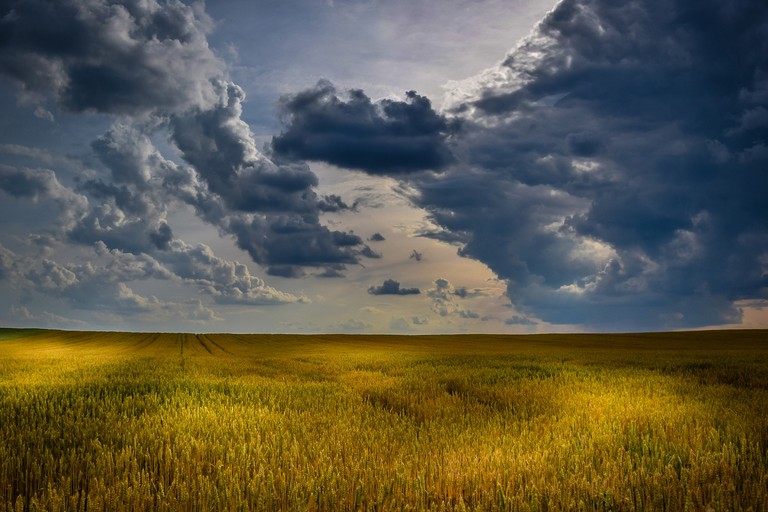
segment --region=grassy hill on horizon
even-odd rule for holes
[[[265,335],[97,332],[0,329],[0,510],[711,510],[765,510],[768,506],[768,331],[710,331],[677,333],[393,336],[383,335]]]

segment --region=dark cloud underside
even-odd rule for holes
[[[386,279],[382,285],[372,286],[368,288],[368,293],[372,295],[417,295],[422,292],[417,288],[402,288],[400,282],[392,279]]]
[[[767,296],[768,205],[761,197],[768,184],[767,160],[754,153],[768,138],[768,124],[761,121],[760,109],[766,101],[768,62],[768,6],[762,2],[637,1],[565,0],[492,74],[496,79],[477,80],[474,97],[454,105],[465,119],[468,135],[458,144],[474,172],[456,168],[442,177],[418,183],[420,194],[414,198],[446,231],[463,234],[467,241],[461,252],[484,262],[509,282],[509,297],[522,309],[551,322],[580,323],[611,328],[656,328],[697,326],[739,321],[733,300]]]
[[[445,139],[455,127],[432,109],[430,100],[411,91],[407,93],[405,101],[384,100],[374,103],[362,90],[352,90],[343,98],[330,82],[321,81],[314,88],[284,97],[281,104],[285,125],[283,132],[273,138],[272,145],[275,152],[285,157],[325,161],[341,167],[354,168],[373,174],[404,174],[424,170],[441,170],[454,159]]]

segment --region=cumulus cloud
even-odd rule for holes
[[[61,237],[63,233],[72,228],[87,211],[88,202],[86,197],[61,184],[52,170],[43,168],[28,168],[11,166],[0,164],[0,191],[17,198],[28,199],[36,203],[44,203],[48,205],[54,205],[58,208],[57,226],[50,226],[54,233],[47,236]]]
[[[376,232],[368,238],[368,241],[376,242],[385,241],[386,239],[384,236],[377,232]]]
[[[407,174],[403,171],[426,168],[415,155],[412,164],[370,167],[343,152],[340,142],[351,134],[385,134],[386,120],[362,91],[352,91],[345,99],[327,82],[283,100],[286,130],[272,142],[276,150],[397,177],[408,183],[404,189],[414,204],[425,209],[439,229],[424,235],[461,245],[460,254],[480,260],[508,282],[508,295],[520,310],[553,323],[584,323],[597,327],[682,327],[739,321],[735,300],[764,297],[768,282],[763,262],[768,249],[768,209],[761,197],[765,184],[768,90],[765,31],[768,26],[768,7],[755,0],[744,0],[726,5],[716,2],[635,0],[617,5],[606,0],[566,0],[558,4],[533,31],[496,67],[458,84],[450,91],[438,133],[450,135],[451,158],[436,168],[443,172]]]
[[[61,216],[51,232],[32,234],[43,246],[66,240],[99,250],[102,263],[62,264],[49,255],[33,263],[6,250],[0,252],[0,279],[26,280],[37,293],[135,311],[172,306],[133,291],[130,283],[144,275],[200,287],[213,301],[225,304],[274,304],[306,300],[269,287],[241,264],[216,257],[209,249],[179,240],[169,219],[172,208],[188,207],[273,275],[300,277],[312,266],[324,277],[341,277],[346,266],[377,255],[357,235],[332,230],[320,223],[323,212],[354,211],[341,197],[317,195],[318,178],[301,159],[314,160],[400,179],[404,196],[427,213],[435,229],[422,235],[458,245],[460,255],[480,260],[507,283],[507,293],[519,314],[513,322],[534,318],[553,323],[586,324],[595,328],[674,328],[738,322],[743,301],[765,299],[768,288],[768,205],[764,196],[768,155],[768,5],[760,1],[563,0],[495,67],[453,86],[441,113],[426,98],[410,91],[403,100],[373,100],[360,90],[342,92],[327,81],[282,99],[283,131],[261,152],[242,114],[245,92],[228,78],[226,64],[211,51],[206,38],[214,25],[197,3],[142,1],[11,0],[0,7],[0,75],[16,84],[19,101],[33,104],[36,116],[57,123],[56,109],[77,113],[100,113],[114,120],[112,128],[92,142],[93,169],[25,146],[0,145],[0,152],[41,161],[45,168],[0,166],[0,191],[17,199],[56,204]],[[460,302],[470,292],[447,284],[432,289],[437,310],[462,316]],[[368,293],[401,295],[421,292],[389,279]],[[177,163],[163,156],[151,140],[164,136],[177,152]],[[55,167],[77,168],[78,184],[66,187]],[[209,313],[187,303],[202,318]]]
[[[387,173],[405,182],[402,189],[412,203],[426,210],[437,229],[423,235],[460,245],[460,254],[483,262],[508,283],[508,296],[522,314],[549,322],[586,324],[594,328],[675,328],[739,322],[738,300],[765,298],[768,282],[764,261],[768,250],[768,206],[764,199],[768,100],[768,38],[768,6],[763,2],[748,0],[725,4],[719,2],[636,0],[619,4],[606,0],[563,0],[497,66],[454,86],[447,96],[444,117],[461,121],[450,139],[452,159],[436,173],[407,174],[381,166],[368,172]],[[302,134],[298,141],[321,141],[328,134],[326,117],[370,103],[361,92],[341,101],[332,86],[325,84],[288,99],[286,135]],[[317,151],[313,157],[356,169],[362,164],[338,160],[334,154]],[[377,126],[377,119],[355,127],[360,132]],[[303,133],[317,131],[319,139]]]
[[[434,281],[434,287],[426,291],[427,296],[431,302],[430,306],[433,311],[442,317],[453,316],[468,319],[476,319],[481,318],[479,314],[461,306],[459,300],[481,295],[481,292],[477,291],[470,292],[464,287],[455,288],[447,279],[440,278]]]
[[[422,293],[418,288],[401,288],[401,284],[397,281],[392,279],[387,279],[380,285],[372,286],[368,288],[368,293],[372,295],[414,295]]]
[[[149,278],[168,279],[170,274],[149,257],[135,257],[131,255],[114,255],[110,262],[102,267],[89,263],[73,265],[66,265],[47,259],[39,263],[26,261],[23,276],[30,289],[51,296],[65,299],[75,308],[96,311],[116,312],[126,315],[148,314],[176,308],[176,304],[159,300],[153,296],[146,297],[136,293],[125,282]]]
[[[0,245],[0,279],[7,279],[28,295],[34,294],[63,300],[75,309],[114,314],[122,317],[141,316],[149,318],[178,318],[198,322],[221,319],[216,312],[198,299],[180,302],[164,300],[152,295],[142,295],[132,288],[131,283],[154,281],[195,286],[216,304],[263,305],[308,302],[307,298],[286,293],[269,286],[261,279],[251,274],[245,265],[217,257],[210,248],[204,245],[192,246],[175,239],[167,251],[158,253],[158,259],[144,253],[136,254],[108,248],[102,241],[95,244],[95,255],[84,263],[66,264],[45,258],[41,260],[20,255]],[[52,318],[41,313],[33,317],[53,322]],[[65,321],[59,325],[71,325]]]
[[[78,192],[91,200],[88,211],[75,216],[77,222],[66,234],[69,240],[86,245],[102,241],[110,248],[136,253],[167,250],[175,235],[167,219],[169,207],[180,204],[191,205],[199,217],[227,235],[256,262],[283,275],[302,276],[301,267],[357,263],[363,240],[351,234],[333,231],[320,224],[321,213],[354,210],[337,195],[317,196],[317,177],[304,162],[276,162],[258,150],[249,127],[242,118],[243,89],[229,80],[225,63],[208,47],[207,37],[213,25],[200,4],[98,0],[84,2],[10,1],[0,23],[0,75],[16,82],[21,100],[41,103],[51,97],[60,108],[74,112],[100,112],[116,119],[111,129],[92,143],[92,150],[102,167],[90,171],[78,183]],[[6,170],[1,186],[10,193],[33,197],[56,179],[37,172]],[[152,142],[150,136],[164,130],[186,164],[181,165],[164,157]]]
[[[284,126],[283,132],[272,139],[272,146],[275,152],[286,157],[310,160],[322,160],[338,166],[357,169],[373,174],[405,174],[423,170],[440,170],[454,160],[446,139],[456,128],[455,124],[434,111],[429,100],[413,91],[407,91],[405,101],[386,99],[374,103],[362,90],[351,90],[342,95],[329,81],[320,81],[312,88],[283,98],[281,104]]]
[[[0,189],[13,197],[28,198],[35,201],[43,199],[48,199],[61,202],[66,210],[85,207],[86,202],[83,197],[79,196],[61,184],[52,170],[39,168],[34,169],[4,165],[0,164]]]
[[[159,260],[177,276],[183,280],[194,283],[205,293],[213,297],[214,301],[220,304],[268,305],[288,303],[307,302],[306,298],[283,292],[269,286],[261,279],[251,274],[244,264],[230,261],[217,257],[209,246],[202,244],[192,246],[180,240],[174,240],[170,245],[169,250],[158,255]]]
[[[159,106],[170,112],[213,100],[211,81],[224,73],[224,66],[207,45],[207,35],[214,25],[201,9],[175,1],[160,3],[153,0],[144,2],[129,0],[122,2],[65,0],[54,2],[39,0],[13,0],[4,4],[0,27],[0,72],[17,82],[23,94],[32,98],[54,97],[62,108],[73,111],[94,111],[115,114],[140,114],[154,112]]]

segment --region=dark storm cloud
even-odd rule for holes
[[[268,265],[323,266],[330,264],[357,264],[357,258],[349,249],[362,243],[361,239],[355,235],[332,231],[324,226],[319,225],[316,217],[286,216],[277,216],[269,217],[240,215],[227,217],[224,222],[225,229],[235,236],[237,246],[246,251],[255,262]]]
[[[248,126],[241,118],[244,91],[233,83],[221,83],[217,85],[219,100],[212,108],[196,110],[186,115],[173,117],[171,124],[173,141],[181,151],[185,160],[195,167],[206,182],[210,191],[222,197],[230,209],[248,212],[261,212],[286,211],[309,212],[319,209],[316,198],[310,187],[317,186],[317,178],[305,163],[297,163],[278,166],[263,155],[257,150]]]
[[[422,293],[418,288],[401,288],[401,284],[397,281],[392,279],[386,279],[382,285],[368,287],[368,293],[372,295],[414,295]]]
[[[0,72],[16,81],[26,95],[54,95],[62,107],[75,111],[91,110],[105,113],[130,114],[151,112],[160,107],[166,110],[175,110],[210,99],[210,80],[223,74],[224,66],[208,47],[206,36],[213,24],[202,10],[176,1],[163,2],[128,0],[122,2],[61,0],[54,2],[42,0],[13,0],[5,2],[0,27]]]
[[[221,83],[218,88],[219,100],[214,107],[174,117],[171,123],[172,137],[186,161],[194,167],[206,186],[204,191],[184,195],[186,201],[194,206],[202,218],[235,236],[237,245],[248,253],[255,262],[280,268],[284,266],[321,266],[331,263],[356,263],[357,259],[351,249],[363,243],[356,235],[329,230],[320,224],[319,216],[322,211],[337,211],[348,207],[338,196],[318,197],[312,188],[317,185],[317,178],[304,163],[275,163],[258,151],[248,126],[241,118],[244,93],[237,85]]]
[[[686,327],[737,322],[741,316],[733,301],[765,297],[768,289],[768,206],[763,197],[768,185],[768,125],[765,114],[768,96],[768,4],[754,0],[725,3],[720,2],[636,0],[619,4],[605,0],[566,0],[560,3],[500,66],[462,84],[453,95],[448,110],[462,120],[462,131],[453,140],[454,153],[462,160],[437,174],[407,176],[411,201],[427,210],[439,229],[424,235],[460,244],[460,254],[480,260],[508,282],[508,295],[520,312],[549,322],[587,324],[595,328],[655,328]]]
[[[433,110],[429,100],[413,91],[407,92],[405,102],[386,99],[375,103],[360,90],[350,90],[346,97],[341,96],[333,85],[326,81],[321,81],[313,88],[283,98],[281,106],[285,126],[281,134],[273,138],[272,147],[277,154],[287,157],[311,160],[321,160],[338,166],[362,170],[371,174],[402,174],[425,170],[440,170],[454,160],[446,140],[456,126]]]

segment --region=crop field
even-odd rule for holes
[[[715,331],[691,333],[505,336],[331,336],[111,333],[0,329],[0,510],[21,511],[402,510],[749,510],[768,511],[768,331]]]

